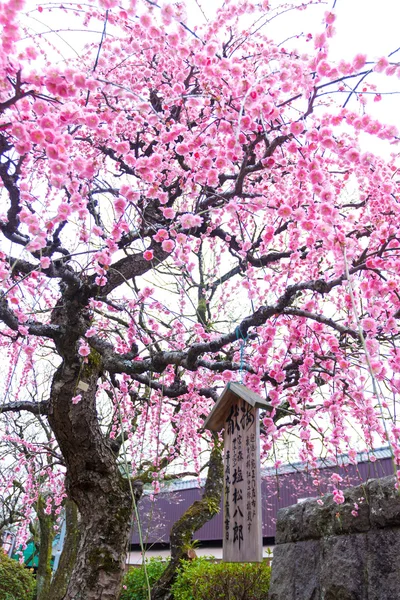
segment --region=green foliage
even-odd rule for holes
[[[0,600],[29,600],[32,598],[35,584],[35,580],[33,574],[27,569],[14,560],[8,557],[0,547]]]
[[[215,499],[211,498],[206,498],[207,507],[210,514],[214,515],[219,513],[220,509],[220,502]]]
[[[270,580],[270,573],[271,569],[266,562],[262,563],[216,563],[201,557],[191,562],[183,562],[179,569],[177,578],[172,587],[174,600],[263,600],[267,598]]]
[[[143,566],[131,568],[124,577],[123,582],[123,588],[120,596],[120,600],[148,600],[149,595],[144,567]],[[168,563],[160,557],[154,557],[147,561],[146,562],[146,569],[150,587],[152,587],[162,574],[167,566]]]

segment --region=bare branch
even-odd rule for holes
[[[43,401],[35,403],[28,401],[16,401],[0,406],[0,413],[10,412],[14,412],[27,411],[34,415],[39,416],[48,415],[49,405],[48,401]]]

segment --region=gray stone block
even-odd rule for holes
[[[368,500],[368,490],[366,485],[345,489],[344,494],[345,502],[340,505],[336,505],[334,525],[334,533],[338,535],[353,533],[367,532],[371,528],[370,517],[370,510]],[[358,514],[356,517],[351,514],[354,509],[356,503],[358,506]]]
[[[400,495],[394,486],[396,481],[394,476],[371,480],[367,483],[369,495],[370,520],[372,527],[382,528],[392,526],[400,526]]]
[[[318,539],[322,537],[332,535],[334,530],[334,514],[336,505],[333,504],[332,496],[324,496],[324,504],[320,505],[315,501],[308,501],[303,504],[303,539]]]
[[[311,500],[303,503],[302,522],[302,536],[297,535],[298,539],[317,539],[333,535],[340,535],[350,533],[356,533],[365,532],[370,529],[369,508],[367,501],[360,502],[360,498],[366,496],[366,489],[362,486],[357,487],[344,490],[345,503],[338,505],[333,500],[333,496],[330,494],[323,496],[323,505],[318,504],[317,500]],[[359,507],[357,517],[351,514],[356,503]],[[295,526],[291,523],[291,530]]]
[[[366,535],[367,543],[367,552],[365,558],[365,567],[368,578],[368,600],[399,600],[400,596],[400,528],[388,529],[372,530]]]
[[[332,494],[323,497],[324,503],[321,507],[315,499],[280,510],[278,514],[276,545],[274,552],[269,600],[400,600],[400,494],[394,489],[395,477],[390,477],[379,480],[371,480],[362,486],[344,490],[345,502],[341,505],[334,504]],[[358,504],[358,517],[353,517],[354,503]]]
[[[294,598],[295,590],[295,581],[293,567],[295,561],[296,551],[296,544],[292,543],[277,545],[274,549],[272,565],[271,577],[268,600],[289,600]]]
[[[310,540],[306,542],[293,543],[278,545],[274,550],[274,554],[270,588],[268,600],[320,600],[319,580],[318,576],[320,569],[320,558],[321,554],[320,541]]]
[[[357,534],[353,535],[347,535],[333,536],[322,541],[322,552],[320,576],[321,588],[321,599],[328,600],[366,600],[368,597],[368,584],[366,575],[362,566],[365,556],[367,548],[366,536],[363,534]]]
[[[303,539],[303,524],[302,519],[304,503],[301,503],[278,510],[277,518],[276,537],[275,538],[276,544],[282,544],[290,542],[296,542]]]

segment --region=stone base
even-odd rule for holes
[[[277,542],[274,552],[269,600],[400,600],[400,497],[394,486],[394,477],[369,482],[364,486],[345,491],[346,503],[341,506],[334,505],[330,496],[324,497],[324,506],[320,507],[315,500],[281,510],[278,515]],[[361,518],[350,516],[356,498],[364,497]]]

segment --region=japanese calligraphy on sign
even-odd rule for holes
[[[260,473],[259,424],[259,407],[267,407],[267,402],[241,384],[230,383],[226,387],[206,421],[204,427],[217,431],[224,428],[224,494],[223,507],[224,511],[223,546],[223,559],[227,562],[258,562],[262,560],[261,482]]]

